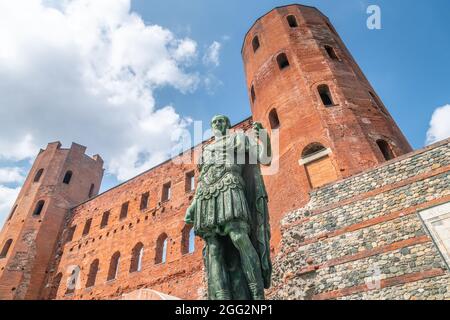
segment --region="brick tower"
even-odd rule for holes
[[[328,183],[344,178],[411,151],[411,147],[406,139],[347,49],[327,17],[316,8],[300,5],[289,5],[274,9],[257,20],[245,36],[242,52],[253,119],[262,123],[272,134],[279,128],[279,173],[265,177],[266,186],[271,197],[269,201],[275,245],[279,243],[279,222],[283,213],[307,204],[309,191]]]
[[[73,143],[70,149],[63,149],[59,142],[49,143],[46,149],[40,151],[22,188],[0,235],[0,300],[11,299],[38,299],[44,284],[49,265],[54,259],[53,254],[58,238],[69,212],[70,208],[98,194],[99,189],[103,174],[103,160],[97,155],[92,158],[84,154],[86,147]]]

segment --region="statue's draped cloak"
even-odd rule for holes
[[[222,144],[225,149],[235,151],[245,147],[246,163],[239,165],[231,163],[225,163],[215,154],[212,147],[207,147],[203,150],[202,161],[202,171],[195,197],[195,204],[193,220],[195,233],[203,239],[210,234],[227,235],[230,222],[237,221],[244,221],[248,227],[248,232],[253,245],[257,252],[260,259],[265,289],[270,287],[272,268],[270,258],[270,231],[268,210],[267,205],[268,199],[259,165],[255,164],[249,164],[249,153],[258,154],[257,144],[251,142],[245,134],[234,134],[226,137],[226,141]],[[204,257],[206,266],[208,265],[207,248],[205,246]]]

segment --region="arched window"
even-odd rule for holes
[[[285,53],[282,53],[278,55],[276,59],[280,70],[281,70],[289,66],[289,62],[287,57]]]
[[[3,246],[2,250],[0,254],[0,259],[5,258],[6,258],[7,255],[13,240],[12,239],[8,239],[10,240],[7,240]]]
[[[167,201],[171,199],[171,182],[169,182],[163,185],[162,196],[162,202]]]
[[[76,229],[76,225],[75,225],[71,227],[70,227],[67,234],[67,238],[66,242],[69,242],[73,240],[73,237]]]
[[[121,220],[126,218],[128,214],[128,212],[129,202],[126,202],[122,204],[121,209],[120,215],[119,219]]]
[[[182,231],[182,235],[181,252],[184,256],[184,254],[193,253],[195,249],[195,236],[193,227],[186,224]]]
[[[269,114],[269,121],[271,129],[278,129],[280,126],[280,122],[277,113],[276,109],[272,109]]]
[[[311,188],[317,188],[336,180],[338,177],[336,171],[329,155],[332,150],[325,148],[321,143],[312,143],[307,146],[304,149],[301,156],[300,164],[305,166],[307,177]]]
[[[140,242],[136,244],[132,250],[132,254],[131,259],[130,268],[129,273],[136,272],[140,272],[142,269],[142,262],[144,250],[144,245]]]
[[[167,255],[168,239],[167,234],[163,233],[158,238],[156,244],[155,264],[164,263],[166,262]]]
[[[78,282],[80,272],[80,268],[77,266],[75,266],[72,271],[71,274],[68,279],[67,285],[66,294],[70,294],[74,293],[75,290]]]
[[[286,17],[288,23],[291,28],[299,27],[298,26],[298,24],[295,16],[294,15],[290,15]]]
[[[107,211],[103,213],[100,227],[101,229],[106,227],[108,224],[110,213],[110,211]]]
[[[254,87],[252,84],[251,91],[251,95],[252,103],[254,103],[256,99],[256,96]]]
[[[99,267],[99,261],[100,260],[96,259],[90,265],[88,277],[86,283],[86,288],[89,288],[94,286],[95,284],[98,271]]]
[[[13,216],[18,206],[19,205],[15,205],[11,211],[11,212],[7,220],[7,221],[11,220],[11,219]]]
[[[65,184],[69,184],[71,180],[73,174],[72,171],[67,171],[64,177],[63,182]]]
[[[45,170],[41,168],[41,169],[38,170],[34,178],[34,182],[39,182],[40,179],[44,171]]]
[[[108,272],[107,281],[110,281],[116,279],[118,275],[120,258],[120,252],[116,251],[111,258]]]
[[[41,213],[45,204],[45,201],[44,200],[40,200],[36,205],[35,209],[33,213],[33,216],[39,216]]]
[[[322,85],[318,86],[318,92],[322,101],[323,105],[328,107],[334,105],[332,97],[328,86],[326,85]]]
[[[377,144],[385,159],[386,160],[388,161],[395,158],[395,156],[389,144],[384,140],[380,140],[382,139],[376,141]]]
[[[50,300],[54,300],[57,296],[58,289],[59,289],[63,274],[62,273],[58,273],[53,280],[52,283],[51,292],[50,290],[49,298]]]
[[[95,185],[93,184],[91,184],[88,195],[89,199],[90,198],[92,197],[94,193]]]
[[[92,218],[89,218],[86,222],[84,227],[82,235],[85,236],[89,234],[90,229],[92,221]]]
[[[326,45],[324,47],[329,57],[334,60],[339,60],[339,59],[333,47]]]
[[[255,53],[260,46],[260,44],[258,36],[255,36],[252,41],[252,46]]]

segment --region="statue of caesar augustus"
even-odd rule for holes
[[[270,165],[271,149],[270,139],[260,123],[253,123],[252,136],[241,132],[230,133],[230,120],[225,116],[219,115],[212,118],[211,125],[214,135],[213,142],[203,147],[201,159],[198,165],[200,173],[196,192],[192,203],[186,212],[185,223],[194,225],[194,233],[205,241],[203,255],[208,281],[208,299],[213,300],[264,300],[264,288],[270,288],[272,268],[270,258],[270,230],[267,204],[268,198],[258,164]]]

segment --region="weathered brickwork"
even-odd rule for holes
[[[282,221],[283,235],[281,248],[274,265],[274,288],[269,292],[272,299],[444,299],[450,297],[449,270],[437,247],[433,242],[417,212],[426,208],[450,201],[450,169],[448,162],[450,140],[447,140],[360,174],[313,191],[310,202],[306,207],[289,213]],[[338,202],[328,200],[338,197]]]
[[[274,8],[256,21],[245,36],[242,52],[252,116],[233,127],[247,131],[256,120],[269,130],[273,143],[274,157],[271,167],[263,167],[264,179],[268,194],[271,230],[271,251],[274,264],[273,288],[268,291],[268,297],[274,299],[441,299],[449,297],[449,274],[446,265],[417,212],[450,201],[450,139],[414,152],[327,18],[316,8],[298,5]],[[97,196],[103,171],[100,156],[86,157],[84,147],[74,144],[71,149],[61,149],[59,143],[50,144],[37,158],[0,237],[1,251],[12,240],[12,246],[4,257],[0,256],[0,299],[118,299],[153,297],[176,297],[184,299],[206,299],[205,276],[202,257],[202,241],[194,237],[182,219],[193,197],[191,178],[198,178],[197,166],[193,162],[206,142],[141,174]],[[36,203],[43,198],[47,201],[41,219],[32,216]],[[68,186],[62,181],[67,170],[73,170],[73,180]],[[39,183],[32,182],[41,166],[46,172]]]

